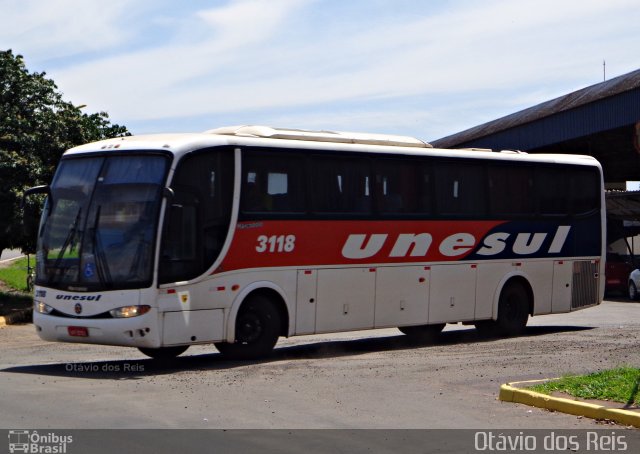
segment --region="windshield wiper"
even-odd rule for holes
[[[50,278],[53,284],[55,277],[61,277],[61,268],[60,266],[66,250],[73,241],[76,235],[77,229],[81,216],[82,210],[82,206],[80,206],[76,215],[76,217],[67,236],[64,241],[53,265],[53,271]]]
[[[98,230],[101,213],[101,205],[98,205],[96,214],[93,225],[92,232],[93,253],[96,260],[96,271],[101,284],[105,288],[112,286],[112,280],[107,260],[99,236]]]

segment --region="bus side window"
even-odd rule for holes
[[[491,163],[489,169],[489,197],[491,214],[495,216],[511,216],[526,215],[535,211],[534,199],[534,168],[531,166],[517,166],[506,164],[495,164]]]
[[[600,206],[600,178],[598,173],[592,168],[573,168],[571,172],[570,184],[571,188],[570,191],[571,201],[570,205],[572,213],[576,215],[586,214],[598,209]]]
[[[437,198],[437,206],[438,214],[442,216],[460,216],[464,217],[475,216],[483,216],[486,212],[486,187],[485,168],[482,162],[442,162],[437,164],[435,171]]]
[[[418,175],[417,180],[418,196],[417,202],[418,204],[417,211],[422,214],[433,214],[434,205],[433,198],[434,200],[433,180],[434,180],[432,175],[431,166],[426,165],[417,166]]]
[[[159,277],[161,282],[168,282],[187,279],[197,275],[198,261],[198,225],[199,221],[197,212],[198,198],[189,192],[188,188],[174,185],[175,196],[167,210],[161,248],[161,264]]]
[[[211,267],[222,249],[228,231],[231,212],[233,180],[233,156],[230,150],[221,149],[201,150],[186,157],[179,163],[171,185],[175,195],[168,203],[162,240],[159,277],[160,283],[173,282],[195,278]]]
[[[537,169],[536,176],[536,182],[540,215],[546,216],[558,216],[568,214],[569,188],[569,181],[567,169],[558,167],[548,168],[542,166]]]
[[[367,215],[372,212],[372,190],[369,163],[351,159],[315,156],[312,160],[311,188],[314,201],[313,206],[313,211],[323,214],[325,213]]]
[[[251,212],[261,212],[270,211],[272,207],[271,199],[265,188],[259,175],[256,171],[248,171],[243,180],[243,194],[241,206],[242,211]]]
[[[196,256],[196,239],[197,235],[196,228],[197,219],[195,206],[173,203],[170,208],[167,230],[169,240],[165,242],[162,254],[164,259],[172,261],[194,260]]]
[[[304,175],[304,162],[301,156],[290,153],[275,153],[265,154],[258,151],[246,151],[243,155],[243,168],[248,169],[243,172],[241,189],[240,206],[241,214],[248,218],[255,217],[255,213],[270,216],[286,213],[291,214],[305,212],[303,187]]]
[[[431,192],[428,188],[428,177],[425,185],[420,184],[425,168],[410,160],[404,159],[382,158],[375,161],[377,211],[382,214],[424,214],[431,210],[428,201]],[[426,195],[424,203],[420,199]]]

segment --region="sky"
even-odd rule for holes
[[[0,48],[22,55],[30,72],[45,71],[70,103],[84,106],[85,113],[106,111],[111,121],[125,126],[134,134],[165,132],[196,132],[227,125],[256,124],[278,127],[399,134],[435,140],[571,92],[640,68],[640,2],[633,0],[182,0],[0,0]]]

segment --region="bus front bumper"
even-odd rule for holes
[[[153,308],[147,313],[138,317],[105,319],[60,317],[34,312],[33,323],[40,338],[47,341],[58,342],[85,343],[107,345],[153,348],[158,348],[161,344],[160,319],[157,309]]]

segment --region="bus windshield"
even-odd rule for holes
[[[154,249],[163,184],[167,174],[169,159],[161,155],[117,155],[107,156],[70,158],[62,160],[52,183],[50,196],[44,211],[38,240],[36,284],[49,287],[68,290],[89,291],[148,287],[152,284]]]

